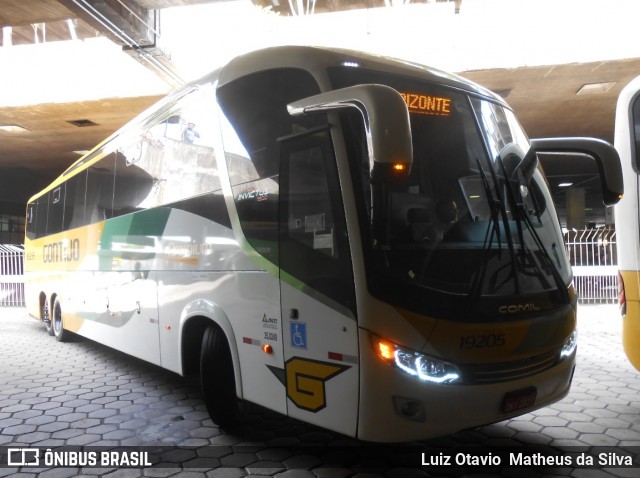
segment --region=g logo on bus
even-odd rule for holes
[[[325,383],[332,378],[351,367],[332,363],[294,357],[287,361],[285,365],[286,383],[287,395],[297,407],[314,413],[319,411],[326,407],[326,398]]]

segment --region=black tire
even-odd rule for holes
[[[201,383],[207,410],[213,422],[220,426],[230,425],[237,420],[238,410],[238,400],[236,392],[233,364],[229,347],[226,337],[220,328],[210,324],[204,331],[202,343],[200,365]]]
[[[49,304],[48,299],[45,298],[42,304],[40,313],[41,315],[41,319],[44,324],[49,335],[52,336],[54,335],[54,332],[50,315],[49,308]]]
[[[64,325],[61,304],[58,298],[55,299],[51,319],[51,328],[55,337],[57,341],[62,342],[67,341],[71,333],[64,329]]]

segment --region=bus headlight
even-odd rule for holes
[[[577,330],[574,330],[565,342],[561,350],[560,355],[560,359],[562,360],[572,355],[576,351],[577,345]]]
[[[372,336],[374,347],[379,357],[386,362],[392,364],[403,372],[417,378],[422,381],[440,384],[450,384],[460,382],[462,378],[460,369],[454,364],[410,350],[376,336]]]

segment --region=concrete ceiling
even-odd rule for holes
[[[159,97],[152,96],[135,98],[122,98],[59,104],[54,103],[20,107],[0,108],[0,124],[17,124],[29,130],[29,134],[16,134],[0,131],[0,212],[14,214],[17,209],[21,215],[28,198],[48,184],[71,164],[79,158],[82,151],[89,150],[107,137],[138,113],[157,101]]]
[[[589,136],[613,141],[614,116],[616,99],[623,86],[640,73],[640,58],[623,60],[524,68],[469,71],[460,74],[502,95],[511,104],[530,137]],[[53,104],[0,108],[0,124],[18,124],[30,130],[29,135],[11,134],[0,131],[0,212],[23,211],[25,200],[78,158],[77,151],[90,149],[139,112],[157,100],[156,96],[108,99],[75,103]],[[0,26],[14,26],[14,43],[33,42],[34,24],[47,22],[47,39],[68,38],[69,18],[75,23],[77,35],[82,38],[100,34],[98,25],[92,24],[72,7],[73,2],[66,0],[3,0],[0,10]],[[563,177],[585,175],[586,188],[598,190],[593,172],[569,170],[555,163],[545,166],[553,187]],[[151,8],[180,4],[198,3],[200,0],[139,0],[138,4]],[[584,84],[611,82],[612,86],[607,91],[588,94],[576,94]],[[72,121],[88,120],[91,126],[76,126]],[[92,3],[120,4],[119,0],[106,0]],[[323,5],[341,3],[337,2],[317,2]],[[559,197],[560,189],[554,192]]]
[[[640,58],[622,60],[511,69],[504,69],[463,72],[462,75],[504,96],[515,111],[521,123],[531,138],[574,136],[594,137],[613,143],[616,102],[621,89],[640,73]],[[605,223],[605,211],[601,204],[599,176],[595,163],[561,160],[557,157],[541,158],[562,223],[566,217],[566,189],[557,185],[568,182],[585,189],[586,222]],[[576,94],[584,84],[613,83],[607,91],[582,94]]]

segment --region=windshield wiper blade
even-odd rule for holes
[[[515,293],[519,294],[521,290],[520,283],[518,278],[516,256],[507,213],[505,202],[502,197],[501,192],[499,179],[493,163],[487,158],[493,178],[496,192],[499,201],[502,220],[505,230],[505,237],[511,258],[512,268],[512,275],[515,285]],[[503,175],[505,170],[500,153],[495,159],[500,163],[503,170]]]
[[[501,166],[515,210],[513,215],[515,219],[522,248],[522,252],[523,268],[526,267],[527,248],[524,240],[524,234],[522,228],[523,221],[529,231],[549,268],[555,283],[565,301],[570,304],[569,293],[559,271],[544,245],[537,231],[531,221],[527,213],[522,192],[523,188],[527,188],[525,177],[529,179],[533,176],[532,166],[534,169],[537,162],[529,158],[529,152],[523,158],[518,154],[519,148],[511,143],[504,147],[497,158]],[[518,165],[509,176],[502,157],[505,150],[508,154],[513,154],[520,160]],[[515,191],[511,180],[515,180],[519,188]],[[555,242],[552,247],[556,247]]]
[[[524,207],[524,202],[517,199],[517,195],[513,188],[512,181],[504,162],[504,157],[510,154],[514,154],[517,158],[518,155],[512,151],[511,152],[513,143],[510,143],[501,150],[496,159],[500,166],[505,178],[505,182],[511,201],[511,202],[516,210],[520,207]],[[523,266],[525,265],[526,259],[526,250],[523,231],[521,221],[518,214],[514,214],[518,236],[521,247]]]
[[[479,159],[477,157],[476,160],[479,170],[483,185],[490,207],[491,219],[493,227],[497,236],[499,248],[501,250],[501,237],[498,216],[501,206],[501,202],[499,198],[494,198],[486,173],[483,168]]]
[[[558,268],[551,257],[548,250],[544,245],[535,227],[531,221],[522,202],[518,207],[518,215],[522,215],[525,224],[533,237],[536,244],[547,264],[556,285],[559,290],[563,300],[568,304],[570,304],[571,300],[567,286],[561,276]],[[559,264],[559,258],[557,258],[556,243],[554,242],[551,246]]]

